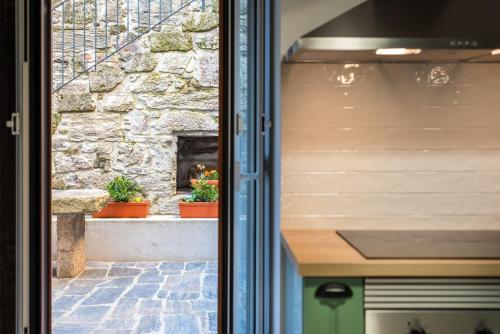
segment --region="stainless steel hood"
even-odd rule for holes
[[[369,0],[303,36],[289,49],[286,60],[293,62],[495,62],[500,62],[500,0],[436,0],[432,1],[414,0]]]

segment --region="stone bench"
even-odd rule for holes
[[[57,216],[57,277],[62,278],[71,278],[76,276],[82,272],[85,266],[85,214],[90,214],[98,211],[105,207],[108,201],[109,196],[106,191],[94,189],[76,189],[74,190],[53,190],[52,195],[52,213]]]

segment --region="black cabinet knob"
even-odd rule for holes
[[[423,328],[417,327],[410,329],[409,334],[426,334],[426,332]]]
[[[351,289],[346,285],[342,283],[333,282],[331,283],[324,284],[317,288],[315,293],[315,297],[319,299],[343,299],[352,297],[353,293]]]
[[[493,334],[493,333],[490,329],[486,328],[479,328],[481,329],[476,330],[475,334]]]

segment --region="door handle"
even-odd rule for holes
[[[15,136],[20,135],[20,114],[18,113],[12,113],[11,115],[11,119],[7,121],[6,122],[6,127],[11,129],[11,134]]]
[[[327,283],[322,285],[318,287],[315,293],[315,297],[318,299],[343,299],[352,297],[353,293],[350,287],[342,283],[334,282],[330,282],[332,283]]]

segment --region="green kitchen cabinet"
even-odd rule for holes
[[[304,278],[303,302],[304,322],[304,334],[364,334],[363,288],[363,279],[359,278]],[[319,287],[323,287],[322,291],[334,291],[328,297],[318,298],[315,295]],[[343,287],[348,287],[352,295],[348,297],[343,297]],[[335,291],[340,291],[340,293],[335,294]]]

